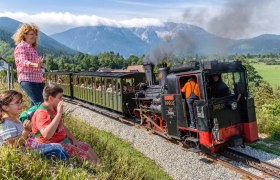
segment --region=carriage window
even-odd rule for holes
[[[74,76],[74,86],[78,86],[79,82],[78,77],[76,76]]]
[[[93,76],[92,81],[92,89],[97,89],[95,78]]]
[[[116,82],[117,84],[117,80],[116,79],[112,79],[112,93],[116,93],[116,87],[117,89],[116,85],[117,86]]]
[[[117,83],[116,81],[117,85],[116,83],[116,89],[117,95],[121,95],[121,79],[117,79]]]
[[[57,82],[56,81],[56,77],[57,76],[53,75],[51,81],[53,83]]]
[[[85,87],[85,79],[82,77],[80,77],[79,80],[79,86],[83,88]]]
[[[58,75],[57,78],[57,83],[60,84],[65,84],[66,83],[65,79],[66,79],[65,75]]]
[[[103,78],[98,78],[98,81],[97,86],[98,84],[97,89],[99,91],[103,91],[105,89],[105,85],[104,80]]]
[[[90,79],[88,79],[87,86],[87,88],[92,89],[92,80]]]
[[[135,91],[135,82],[134,78],[126,78],[128,79],[123,79],[122,83],[123,85],[123,93],[134,93]]]

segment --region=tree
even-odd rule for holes
[[[49,57],[51,58],[45,58],[47,59],[46,62],[46,67],[47,71],[58,70],[58,66],[57,65],[54,61],[53,58]]]
[[[0,56],[2,56],[4,58],[11,57],[13,56],[14,48],[10,48],[12,47],[7,43],[3,41],[0,41]]]
[[[97,56],[91,56],[90,59],[90,66],[89,71],[96,71],[100,66],[100,64]]]
[[[124,63],[126,67],[130,65],[139,65],[137,64],[139,60],[139,59],[140,58],[134,55],[130,55],[125,61],[125,63]]]
[[[62,58],[59,62],[58,66],[58,70],[61,71],[65,71],[65,68],[64,61]]]

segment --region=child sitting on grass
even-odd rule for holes
[[[63,103],[62,99],[63,93],[63,89],[55,85],[52,84],[45,87],[43,91],[44,102],[41,104],[47,108],[45,109],[37,109],[34,114],[32,118],[32,124],[33,122],[32,131],[35,134],[41,134],[36,137],[36,141],[40,144],[51,143],[60,143],[64,149],[68,152],[69,155],[76,155],[79,159],[84,160],[88,160],[94,164],[102,165],[101,161],[96,154],[88,144],[78,141],[63,124],[62,116],[63,110]]]
[[[64,160],[68,158],[67,152],[65,152],[60,144],[53,144],[39,145],[33,143],[36,143],[33,139],[29,137],[32,126],[31,120],[27,120],[23,123],[19,120],[19,116],[23,110],[24,103],[23,96],[21,93],[14,90],[8,90],[0,93],[0,148],[4,144],[10,146],[21,147],[24,145],[29,145],[39,150],[40,154],[44,154],[48,157],[52,155]]]

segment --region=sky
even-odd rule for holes
[[[248,38],[257,36],[263,34],[280,34],[279,12],[277,11],[280,6],[280,1],[276,0],[75,0],[51,0],[39,1],[31,0],[27,1],[17,0],[0,0],[0,17],[9,17],[19,21],[28,23],[32,22],[38,24],[41,30],[48,35],[61,32],[74,27],[83,26],[89,26],[104,25],[120,27],[131,27],[160,26],[167,22],[171,22],[191,24],[201,27],[207,31],[222,37],[236,39]]]

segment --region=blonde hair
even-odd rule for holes
[[[4,109],[3,111],[3,106],[6,105],[6,107],[10,103],[12,102],[14,97],[18,97],[20,101],[23,97],[23,96],[20,92],[13,90],[7,90],[1,93],[0,94],[0,123],[3,123],[4,119],[3,118],[3,113],[5,113]]]
[[[33,30],[37,37],[36,39],[36,42],[31,45],[35,48],[36,48],[38,43],[38,37],[39,29],[37,25],[33,23],[29,24],[27,23],[23,23],[25,24],[21,24],[21,26],[17,29],[16,33],[11,37],[14,39],[16,45],[18,45],[20,42],[25,41],[25,35],[29,32]]]

